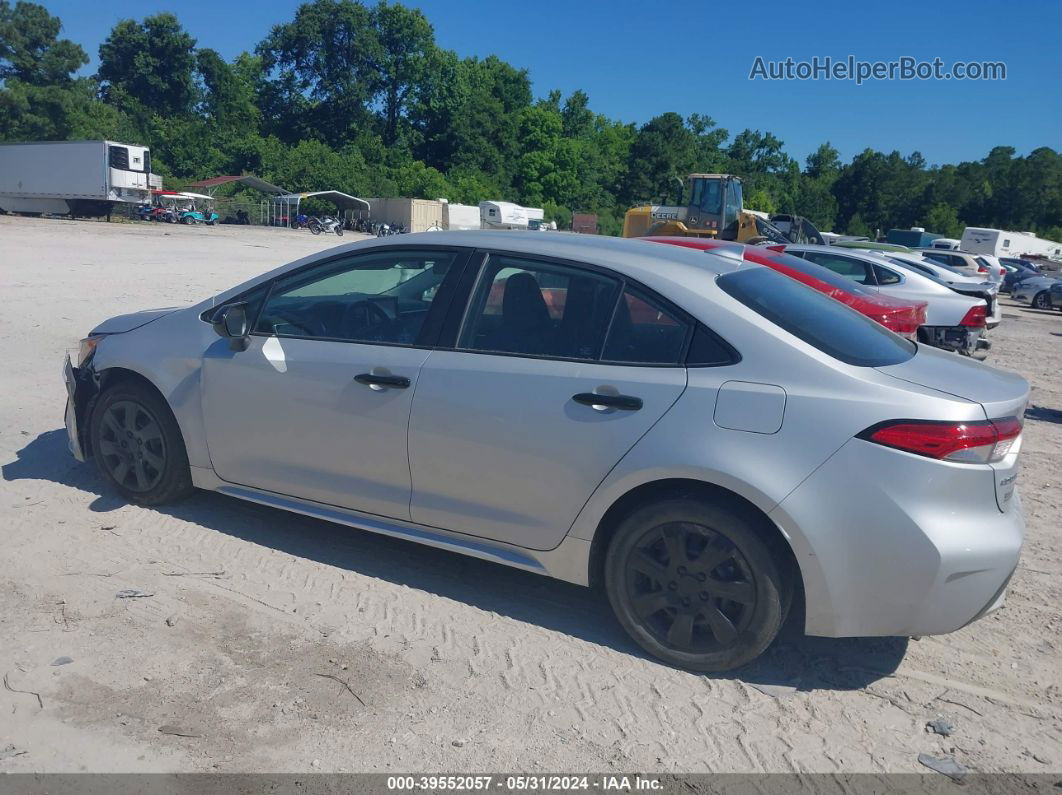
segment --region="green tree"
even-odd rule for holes
[[[941,234],[945,237],[957,238],[961,236],[963,227],[959,220],[957,210],[950,205],[941,202],[934,205],[927,214],[923,225],[928,231]]]
[[[142,24],[128,18],[117,23],[105,41],[100,45],[98,78],[101,82],[102,96],[117,107],[135,112],[149,112],[164,117],[190,113],[196,100],[195,71],[195,41],[183,28],[175,15],[165,12],[145,18]]]
[[[284,139],[297,140],[307,131],[333,143],[341,143],[350,137],[352,126],[366,123],[370,117],[369,105],[375,92],[378,76],[376,65],[378,43],[372,12],[356,0],[314,0],[299,6],[291,22],[274,26],[269,35],[256,47],[265,71],[271,78],[263,93],[275,129]]]
[[[374,75],[371,83],[375,98],[382,109],[384,142],[391,146],[397,139],[399,122],[405,113],[413,91],[425,78],[435,46],[433,29],[421,11],[381,0],[372,13],[371,19],[374,29],[376,40],[371,50],[370,62]]]
[[[15,80],[31,86],[52,86],[69,84],[75,71],[88,62],[88,56],[79,45],[69,40],[58,38],[61,28],[60,18],[51,15],[43,6],[21,0],[13,6],[6,0],[0,0],[0,80]]]

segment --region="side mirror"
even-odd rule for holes
[[[246,303],[238,303],[222,307],[212,318],[212,327],[218,335],[230,339],[230,349],[239,351],[247,348],[247,338],[250,332]]]

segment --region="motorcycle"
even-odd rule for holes
[[[320,217],[312,217],[308,220],[307,225],[312,234],[317,235],[324,233],[332,233],[342,237],[343,231],[341,222],[337,219],[328,216]]]

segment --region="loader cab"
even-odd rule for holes
[[[719,234],[725,230],[735,228],[743,206],[742,188],[740,179],[731,175],[711,174],[691,174],[690,179],[690,200],[687,213],[687,224],[692,228],[700,228],[709,230]]]

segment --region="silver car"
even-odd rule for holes
[[[991,343],[985,337],[990,309],[986,300],[979,296],[962,295],[941,281],[891,263],[888,259],[889,252],[868,251],[840,248],[833,246],[789,245],[784,248],[786,253],[805,258],[880,293],[894,297],[927,302],[926,322],[919,330],[919,341],[944,349],[981,358],[987,355]]]
[[[1029,277],[1014,285],[1011,294],[1012,299],[1037,309],[1046,310],[1052,308],[1051,293],[1052,287],[1060,280],[1056,277],[1046,275],[1034,276]]]
[[[102,478],[127,500],[150,505],[176,500],[199,488],[365,530],[411,540],[584,585],[602,585],[621,625],[644,649],[668,663],[699,671],[719,671],[747,663],[769,647],[799,596],[806,633],[825,636],[919,635],[954,631],[1000,605],[1022,545],[1023,519],[1015,485],[1028,385],[1021,377],[905,340],[841,303],[724,248],[716,253],[603,237],[507,232],[442,232],[345,245],[291,263],[191,307],[143,312],[107,320],[84,339],[78,361],[66,363],[68,442],[76,459],[93,458]]]

